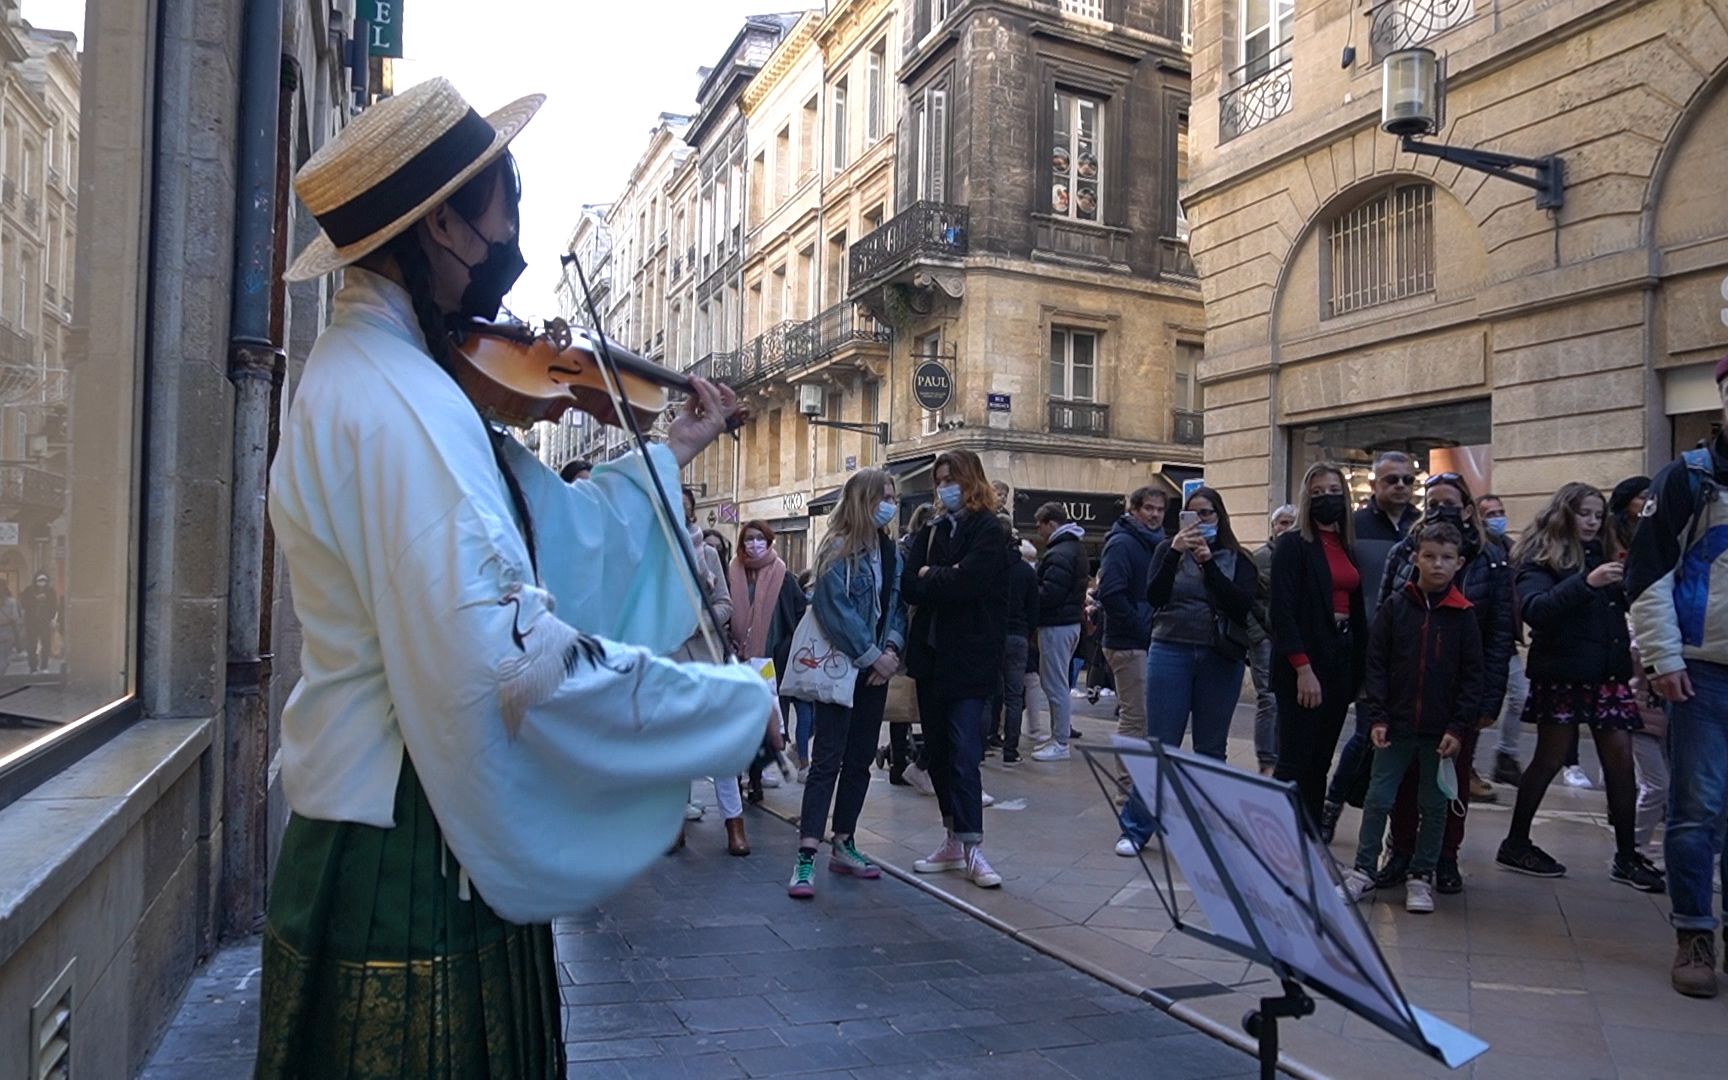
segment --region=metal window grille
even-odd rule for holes
[[[1329,314],[1335,316],[1432,291],[1434,286],[1433,189],[1429,185],[1406,185],[1376,197],[1336,219],[1330,227],[1330,285]]]
[[[1062,0],[1062,9],[1065,13],[1103,20],[1103,9],[1102,0]]]

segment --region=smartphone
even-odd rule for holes
[[[1179,525],[1180,529],[1184,530],[1192,528],[1198,525],[1199,521],[1199,516],[1198,512],[1185,510],[1180,513],[1179,520]]]

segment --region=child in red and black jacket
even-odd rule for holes
[[[1462,563],[1462,537],[1454,525],[1441,521],[1423,525],[1417,543],[1415,580],[1388,597],[1373,621],[1368,647],[1366,675],[1357,707],[1369,727],[1376,750],[1353,869],[1346,873],[1341,891],[1352,903],[1375,888],[1387,819],[1411,761],[1417,762],[1420,829],[1407,885],[1406,910],[1419,913],[1433,912],[1433,877],[1442,844],[1449,796],[1439,783],[1443,760],[1450,766],[1464,738],[1477,723],[1484,680],[1481,630],[1472,606],[1452,582]],[[1454,769],[1451,790],[1457,792],[1457,775]]]

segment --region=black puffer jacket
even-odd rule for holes
[[[1507,550],[1496,541],[1482,542],[1481,549],[1471,556],[1453,581],[1474,610],[1480,628],[1484,669],[1483,687],[1479,699],[1483,715],[1498,715],[1504,701],[1511,657],[1515,648],[1518,620],[1514,608],[1513,575]],[[1415,578],[1414,555],[1416,533],[1413,529],[1411,536],[1400,542],[1389,555],[1380,587],[1377,606],[1383,606],[1391,596],[1403,591]]]
[[[1366,660],[1366,672],[1357,707],[1365,722],[1372,726],[1386,725],[1392,734],[1434,736],[1450,733],[1463,740],[1483,713],[1480,695],[1483,678],[1480,629],[1469,602],[1456,586],[1436,598],[1411,583],[1381,604],[1372,626]]]
[[[1595,589],[1587,583],[1588,574],[1605,561],[1600,545],[1587,546],[1584,567],[1568,571],[1528,562],[1516,568],[1515,586],[1522,618],[1532,631],[1525,666],[1529,679],[1578,684],[1598,684],[1610,681],[1629,681],[1632,671],[1625,591],[1620,584]]]
[[[919,533],[907,547],[901,594],[916,610],[907,634],[907,673],[922,684],[929,679],[940,699],[989,698],[1000,690],[1002,661],[1007,631],[1011,558],[1007,531],[998,517],[991,513],[965,512],[956,517],[943,517]],[[919,576],[926,564],[931,572]]]
[[[1039,561],[1039,627],[1076,625],[1081,623],[1090,573],[1090,562],[1078,535],[1071,530],[1052,537]]]

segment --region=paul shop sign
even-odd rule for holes
[[[1072,522],[1079,525],[1088,533],[1103,533],[1126,512],[1126,499],[1121,495],[1020,489],[1015,492],[1013,518],[1016,529],[1030,529],[1036,527],[1035,516],[1038,508],[1048,502],[1060,503]]]

